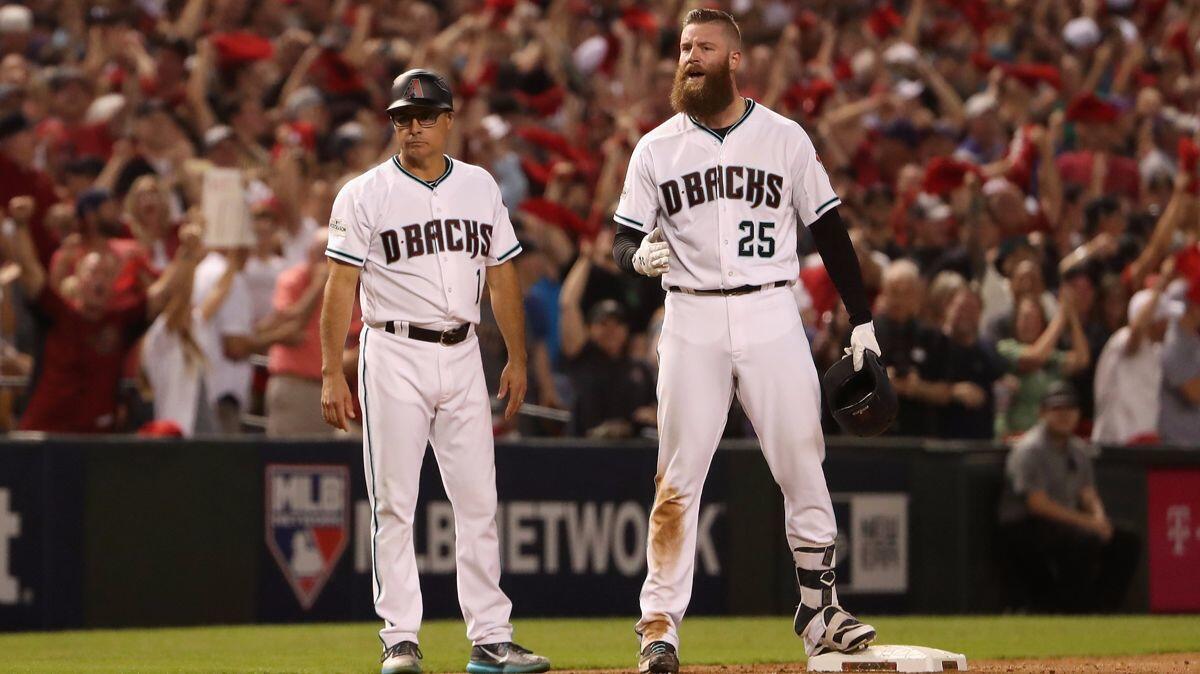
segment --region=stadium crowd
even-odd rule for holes
[[[622,275],[611,258],[613,215],[631,149],[641,135],[672,114],[667,96],[677,68],[679,20],[692,2],[659,1],[153,0],[89,4],[74,0],[37,0],[0,6],[0,207],[3,211],[0,422],[8,429],[193,435],[265,428],[270,435],[321,433],[318,316],[325,277],[324,236],[332,200],[343,182],[396,152],[384,108],[392,77],[410,67],[428,67],[449,77],[458,101],[450,153],[495,175],[525,248],[517,263],[526,296],[532,414],[496,432],[626,437],[654,430],[656,349],[663,295],[657,281]],[[711,3],[735,15],[746,39],[738,85],[747,96],[798,121],[809,132],[837,189],[874,305],[874,324],[902,404],[895,434],[949,438],[1011,438],[1036,425],[1044,396],[1062,379],[1079,392],[1079,434],[1101,442],[1195,444],[1200,436],[1200,179],[1200,0],[733,0]],[[850,328],[836,292],[815,252],[802,259],[796,294],[820,371],[840,356]],[[492,388],[503,362],[500,334],[486,318],[479,331]],[[727,435],[752,432],[734,409]],[[354,335],[346,345],[345,367],[355,373]]]

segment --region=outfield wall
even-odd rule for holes
[[[122,438],[9,441],[0,445],[0,629],[19,629],[372,619],[370,521],[360,444],[352,442],[150,441]],[[846,444],[833,440],[825,465],[839,526],[839,582],[847,604],[862,612],[927,613],[994,612],[1005,608],[1006,592],[995,532],[996,501],[1002,484],[1003,448],[895,440]],[[515,616],[636,615],[638,590],[643,577],[647,510],[653,498],[654,446],[641,442],[606,444],[553,440],[501,444],[496,448],[504,587],[515,600]],[[754,443],[723,444],[712,465],[700,516],[693,614],[790,613],[795,601],[793,574],[783,531],[781,497]],[[1126,608],[1131,611],[1200,611],[1200,451],[1111,448],[1097,464],[1101,492],[1115,523],[1142,533],[1146,549]],[[452,514],[430,452],[422,470],[415,538],[427,618],[456,616]]]

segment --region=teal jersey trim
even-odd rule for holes
[[[645,230],[646,226],[645,224],[622,215],[614,213],[614,219],[623,224],[631,226],[641,230]]]
[[[393,164],[405,175],[428,188],[432,190],[447,179],[453,171],[454,165],[453,159],[447,155],[443,155],[446,161],[446,168],[443,174],[433,181],[427,181],[413,174],[403,167],[399,160],[399,155],[393,155]]]
[[[831,206],[840,201],[839,197],[835,196],[823,204],[814,211],[814,214],[819,217],[826,208]]]
[[[363,259],[332,248],[326,248],[326,254],[332,254],[335,256],[344,258],[347,260],[352,261],[361,265],[365,262]]]
[[[719,141],[723,143],[724,139],[746,120],[757,105],[752,99],[746,98],[746,108],[741,117],[729,128],[724,137],[714,131],[710,128],[702,124],[689,114],[688,118],[695,126],[709,134]]]
[[[502,255],[500,255],[497,259],[498,262],[502,262],[509,259],[521,250],[521,245],[519,242],[510,249]]]

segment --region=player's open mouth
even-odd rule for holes
[[[704,71],[688,71],[685,76],[687,80],[693,80],[700,79],[704,77]]]

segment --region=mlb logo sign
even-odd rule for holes
[[[350,520],[349,469],[343,466],[315,465],[268,464],[265,474],[265,537],[267,546],[293,590],[301,606],[306,610],[313,605],[348,544]]]

